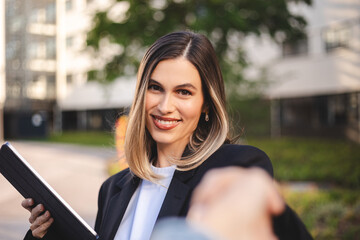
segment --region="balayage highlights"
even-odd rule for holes
[[[146,128],[145,103],[145,95],[148,88],[148,83],[151,75],[159,62],[168,59],[184,58],[191,62],[197,69],[201,78],[202,87],[204,98],[204,105],[203,107],[210,117],[206,123],[204,114],[201,115],[196,129],[190,138],[185,155],[181,159],[169,158],[169,162],[176,165],[178,170],[189,170],[195,168],[200,165],[226,141],[228,140],[229,126],[225,98],[224,84],[221,72],[214,49],[209,40],[203,35],[190,32],[174,32],[159,38],[148,50],[145,54],[142,60],[138,71],[135,97],[129,115],[128,125],[125,140],[125,155],[129,166],[132,172],[140,178],[155,182],[160,177],[151,170],[151,160],[156,157],[156,143],[152,138]]]

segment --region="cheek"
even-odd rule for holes
[[[187,104],[183,105],[183,111],[184,115],[189,119],[187,120],[193,121],[196,126],[198,122],[202,111],[202,102],[200,101],[196,101],[198,102],[194,102]]]
[[[154,98],[149,95],[151,94],[146,94],[145,97],[145,111],[147,112],[153,107],[154,103]]]

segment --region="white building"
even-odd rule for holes
[[[267,66],[271,83],[271,87],[266,90],[266,94],[272,101],[272,135],[292,135],[343,136],[360,142],[360,0],[314,0],[312,6],[298,5],[294,4],[290,5],[293,12],[299,13],[307,18],[308,24],[306,31],[308,36],[306,40],[291,44],[284,44],[281,48],[265,39],[259,40],[249,39],[245,46],[249,49],[249,56],[257,66]],[[257,71],[249,71],[253,74]]]
[[[116,51],[109,52],[109,47],[105,42],[103,54],[95,59],[86,50],[86,35],[92,26],[92,17],[96,10],[108,8],[111,0],[17,0],[5,0],[0,2],[0,120],[0,139],[4,133],[6,137],[14,138],[21,137],[44,136],[50,131],[62,129],[62,118],[67,116],[61,110],[61,102],[74,90],[78,91],[87,81],[87,72],[95,67],[101,68],[104,64],[104,60]],[[66,111],[76,110],[70,108],[68,100]],[[125,105],[120,101],[117,107],[121,108]],[[97,116],[102,113],[92,114]],[[81,109],[85,112],[89,109]]]
[[[56,96],[56,79],[55,75],[56,71],[56,33],[55,4],[54,0],[23,1],[19,0],[6,0],[1,2],[1,10],[0,17],[2,25],[1,46],[6,51],[0,51],[0,58],[6,60],[0,61],[1,71],[0,82],[1,86],[0,91],[0,103],[3,108],[3,115],[0,110],[1,117],[4,121],[1,125],[6,131],[1,129],[5,136],[16,137],[20,135],[25,136],[35,135],[39,132],[42,136],[47,133],[46,122],[51,120],[52,116],[48,113],[52,111],[53,106]]]

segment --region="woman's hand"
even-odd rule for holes
[[[190,210],[187,218],[191,222],[204,227],[221,239],[231,240],[236,239],[256,240],[261,239],[276,239],[272,229],[272,225],[271,216],[280,214],[285,209],[285,205],[272,180],[263,170],[254,168],[252,169],[243,169],[239,167],[228,167],[226,168],[212,170],[206,174],[201,182],[194,192]]]
[[[46,233],[53,222],[54,221],[50,214],[50,212],[44,209],[44,207],[42,204],[38,204],[38,205],[34,207],[34,203],[33,199],[29,198],[23,200],[21,205],[31,213],[29,220],[31,224],[30,228],[32,232],[32,235],[37,238],[43,238]]]

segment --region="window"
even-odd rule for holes
[[[37,56],[37,50],[38,46],[36,42],[33,42],[29,44],[28,47],[28,58],[36,58]]]
[[[66,0],[65,7],[66,11],[68,11],[72,10],[73,6],[73,4],[72,0]]]
[[[29,20],[30,18],[30,22],[35,23],[38,21],[38,9],[33,9],[31,12],[30,16]]]
[[[56,79],[55,75],[48,75],[47,78],[47,98],[54,99],[56,96],[56,84],[55,79]]]
[[[28,52],[28,57],[34,59],[44,59],[46,56],[47,58],[47,47],[45,43],[43,42],[34,42],[36,41],[29,43]]]
[[[67,37],[66,40],[66,48],[71,48],[73,45],[73,37]]]
[[[344,26],[345,27],[339,27],[335,28],[331,27],[327,28],[323,31],[323,39],[325,47],[325,49],[328,53],[334,49],[341,47],[348,47],[350,36],[351,38],[351,33],[349,28]]]
[[[282,47],[282,53],[283,57],[299,55],[306,54],[308,53],[308,40],[306,39],[300,39],[302,40],[298,40],[290,42],[283,42]]]
[[[20,47],[20,42],[15,40],[11,41],[9,41],[6,45],[6,57],[7,61],[9,59],[13,59],[15,58]]]
[[[56,55],[55,38],[51,38],[46,41],[46,58],[49,59],[54,59]]]
[[[24,24],[23,17],[21,16],[16,17],[12,18],[9,25],[10,25],[10,28],[9,29],[11,33],[13,33],[18,32],[18,31],[23,29],[23,22]]]
[[[73,79],[72,75],[68,75],[67,74],[66,79],[67,84],[72,84],[73,83]]]
[[[47,5],[46,10],[46,22],[51,23],[55,23],[56,17],[56,12],[55,3],[50,3],[52,4]]]

